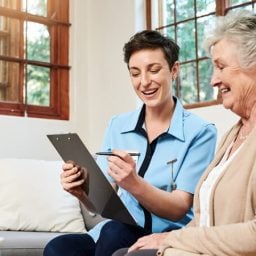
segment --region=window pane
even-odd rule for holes
[[[213,88],[210,84],[211,77],[212,73],[212,64],[210,59],[206,59],[206,60],[199,61],[199,74],[200,92],[200,101],[209,101],[217,98],[217,88],[215,91]]]
[[[18,5],[19,7],[20,0],[0,0],[0,7],[4,7],[13,9],[17,9]]]
[[[250,2],[252,1],[244,0],[230,0],[230,6],[241,4]]]
[[[256,6],[254,3],[250,3],[250,4],[242,6],[236,7],[238,6],[231,7],[233,8],[228,11],[244,10],[242,9],[246,10],[253,11],[255,10],[255,6]]]
[[[197,92],[196,83],[197,85],[196,78],[196,67],[194,62],[192,63],[184,64],[180,66],[180,94],[182,95],[180,95],[184,103],[188,104],[189,103],[193,103],[198,101],[197,98]]]
[[[20,35],[20,29],[19,31],[20,25],[20,21],[16,19],[9,18],[2,16],[0,16],[0,55],[2,55],[14,57],[19,57],[19,53]]]
[[[28,65],[27,70],[27,104],[36,105],[46,106],[50,106],[50,72],[49,68],[46,68],[32,65]]]
[[[47,16],[47,0],[23,0],[23,11],[25,11],[34,15],[45,16]]]
[[[194,59],[196,58],[196,54],[195,37],[195,26],[194,21],[189,21],[187,22],[178,24],[177,29],[177,40],[178,44],[180,47],[180,61],[185,61],[189,60]]]
[[[256,5],[255,6],[256,2],[254,1],[250,1],[236,0],[232,0],[230,3],[230,7],[232,7],[231,11],[232,10],[244,9],[247,10],[252,11],[254,10]],[[246,4],[242,6],[236,6],[240,4]]]
[[[208,16],[200,18],[197,19],[197,31],[198,49],[198,57],[200,58],[206,56],[206,54],[203,48],[203,44],[205,37],[205,36],[209,30],[210,27],[214,24],[215,16],[211,15]]]
[[[215,0],[198,0],[196,1],[197,7],[197,16],[199,16],[211,13],[211,12],[215,12],[216,7],[216,3]]]
[[[48,30],[47,26],[40,24],[31,22],[27,22],[27,25],[25,29],[27,29],[27,33],[24,33],[28,36],[25,39],[25,43],[27,38],[27,58],[30,60],[35,60],[39,61],[50,62],[50,39]]]
[[[194,0],[178,0],[180,1],[176,1],[176,9],[177,21],[181,21],[186,19],[193,18],[194,16]]]
[[[19,64],[17,63],[10,62],[4,61],[0,61],[0,101],[13,102],[19,102]]]
[[[174,0],[167,0],[163,1],[163,25],[172,24],[174,23]]]
[[[160,30],[158,31],[160,32],[164,35],[174,40],[175,42],[175,35],[174,26],[169,26],[171,27],[167,27]]]
[[[175,33],[174,26],[170,26],[172,27],[167,27],[166,30],[167,33],[166,34],[167,36],[175,41]]]

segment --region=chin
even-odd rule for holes
[[[223,107],[226,109],[230,109],[230,106],[226,104],[222,103]]]
[[[233,104],[234,103],[229,100],[224,98],[224,100],[222,97],[222,105],[223,105],[225,109],[231,109],[233,105]]]

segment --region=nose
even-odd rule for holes
[[[146,86],[148,86],[151,82],[150,76],[146,73],[142,73],[141,78],[141,85],[145,87]]]
[[[211,79],[211,86],[214,87],[218,86],[221,82],[221,80],[219,76],[217,71],[215,70],[214,69]]]

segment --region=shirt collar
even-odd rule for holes
[[[184,131],[184,116],[188,115],[188,113],[183,107],[180,101],[175,97],[173,97],[176,104],[174,111],[173,116],[171,120],[170,126],[167,132],[167,134],[168,134],[175,137],[180,140],[184,141],[185,140]],[[130,120],[125,121],[121,130],[121,133],[135,132],[136,128],[136,127],[140,126],[144,123],[145,113],[144,115],[145,109],[145,105],[143,105],[143,106],[133,112],[129,119]],[[143,123],[141,123],[142,119],[143,117]]]

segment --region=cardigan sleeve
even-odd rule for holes
[[[174,248],[197,254],[207,254],[212,255],[225,256],[229,255],[236,256],[240,255],[247,256],[251,256],[256,255],[256,215],[253,220],[243,223],[239,223],[219,226],[209,227],[186,227],[180,230],[176,230],[171,232],[167,237],[164,242],[162,248],[160,248],[157,255],[161,255],[168,256],[173,254],[164,251],[168,248]]]

